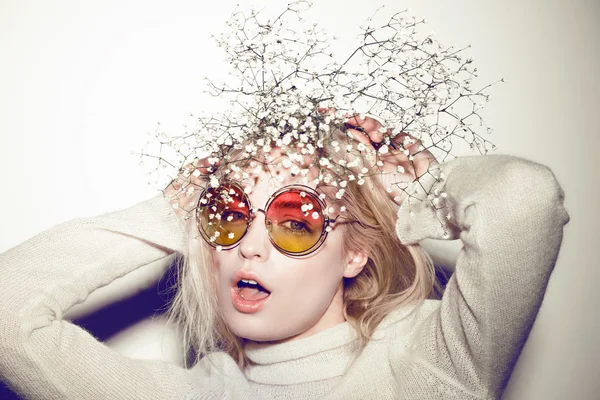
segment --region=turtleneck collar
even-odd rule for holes
[[[357,334],[354,328],[346,321],[335,326],[305,338],[278,344],[264,344],[253,342],[248,344],[246,348],[246,354],[252,364],[246,368],[245,374],[248,379],[257,383],[272,384],[296,384],[341,376],[350,364],[358,348]]]
[[[341,376],[351,364],[357,355],[360,348],[356,330],[346,321],[335,326],[305,338],[278,344],[265,344],[253,342],[249,343],[246,348],[246,355],[252,363],[245,369],[245,374],[248,380],[257,383],[275,385],[298,384],[318,380],[329,379]],[[379,325],[371,339],[377,339],[385,335],[384,331],[389,325],[402,318],[412,311],[414,307],[401,307],[388,315]]]

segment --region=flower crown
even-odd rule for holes
[[[227,55],[231,79],[221,85],[208,80],[208,93],[227,100],[228,110],[212,115],[196,117],[197,128],[173,137],[158,131],[152,144],[158,143],[158,155],[146,149],[141,154],[145,162],[154,161],[152,174],[160,176],[166,168],[170,179],[180,171],[182,166],[208,155],[208,185],[215,187],[224,176],[245,179],[254,168],[261,169],[268,165],[280,165],[293,176],[336,187],[334,198],[341,199],[348,180],[362,185],[367,177],[383,173],[376,168],[356,169],[367,156],[375,167],[379,165],[378,157],[398,145],[405,151],[406,137],[399,143],[393,141],[401,133],[407,133],[420,141],[420,151],[427,149],[441,162],[452,159],[454,146],[460,141],[483,154],[496,147],[484,137],[491,132],[478,113],[490,97],[485,92],[491,85],[475,91],[471,87],[473,78],[477,77],[477,69],[472,67],[472,59],[463,57],[464,48],[444,47],[430,35],[419,34],[425,20],[418,21],[405,11],[396,13],[383,23],[377,24],[374,16],[368,19],[358,38],[358,44],[348,57],[338,59],[332,52],[327,33],[316,25],[309,23],[301,16],[312,4],[302,0],[290,3],[282,13],[273,18],[264,17],[262,12],[236,10],[227,22],[228,31],[214,38]],[[355,141],[343,140],[348,115],[375,115],[382,124],[382,132],[388,132],[381,145],[371,148]],[[327,150],[347,152],[344,158],[327,158]],[[284,155],[273,157],[273,148],[281,148]],[[192,186],[180,190],[189,196],[195,191]]]

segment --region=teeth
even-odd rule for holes
[[[258,285],[258,283],[257,282],[253,280],[249,280],[241,279],[241,281],[245,283],[250,284]]]

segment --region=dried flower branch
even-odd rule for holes
[[[224,177],[243,180],[253,172],[279,164],[292,175],[317,184],[336,188],[330,200],[341,199],[348,180],[363,184],[366,178],[382,174],[380,157],[393,148],[405,149],[407,137],[398,142],[398,134],[407,133],[420,141],[420,147],[410,157],[429,149],[441,163],[455,156],[452,152],[456,141],[461,141],[482,154],[496,147],[485,138],[491,132],[478,113],[490,98],[486,91],[491,85],[472,90],[473,78],[477,77],[477,69],[472,67],[472,59],[463,57],[464,48],[444,47],[431,34],[422,36],[418,29],[425,21],[418,21],[405,11],[394,14],[385,23],[377,25],[371,17],[363,28],[356,49],[340,63],[331,50],[327,32],[301,18],[303,12],[311,4],[302,0],[293,2],[277,17],[270,19],[253,10],[248,14],[237,9],[226,23],[229,31],[214,38],[227,55],[231,79],[226,83],[207,82],[209,94],[227,99],[229,109],[208,117],[197,117],[197,127],[183,135],[172,137],[163,132],[156,132],[153,151],[146,149],[141,153],[143,161],[154,160],[154,175],[167,168],[171,176],[179,173],[182,166],[209,155],[209,185],[214,186]],[[373,115],[383,124],[384,142],[375,150],[341,135],[346,129],[347,116],[357,114]],[[180,192],[190,197],[194,191],[182,185]],[[394,182],[403,191],[412,182]],[[281,148],[285,153],[274,157],[273,148]],[[329,157],[332,152],[345,153],[345,157]],[[393,174],[405,172],[399,169]]]

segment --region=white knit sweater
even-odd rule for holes
[[[387,399],[495,399],[500,396],[537,313],[562,240],[562,230],[569,217],[562,205],[564,195],[549,168],[510,156],[463,157],[441,165],[443,179],[432,188],[443,208],[436,211],[426,202],[403,203],[396,228],[402,243],[414,243],[426,238],[460,237],[464,243],[454,274],[441,301],[427,301],[419,305],[399,307],[380,324],[366,348],[357,353],[356,333],[346,322],[304,339],[277,345],[247,349],[253,364],[242,372],[225,353],[213,353],[189,370],[160,361],[135,360],[121,356],[63,317],[67,310],[84,299],[94,290],[139,267],[162,258],[175,251],[183,251],[186,241],[180,222],[166,200],[159,196],[120,212],[63,223],[0,255],[0,377],[25,398],[46,399]]]

